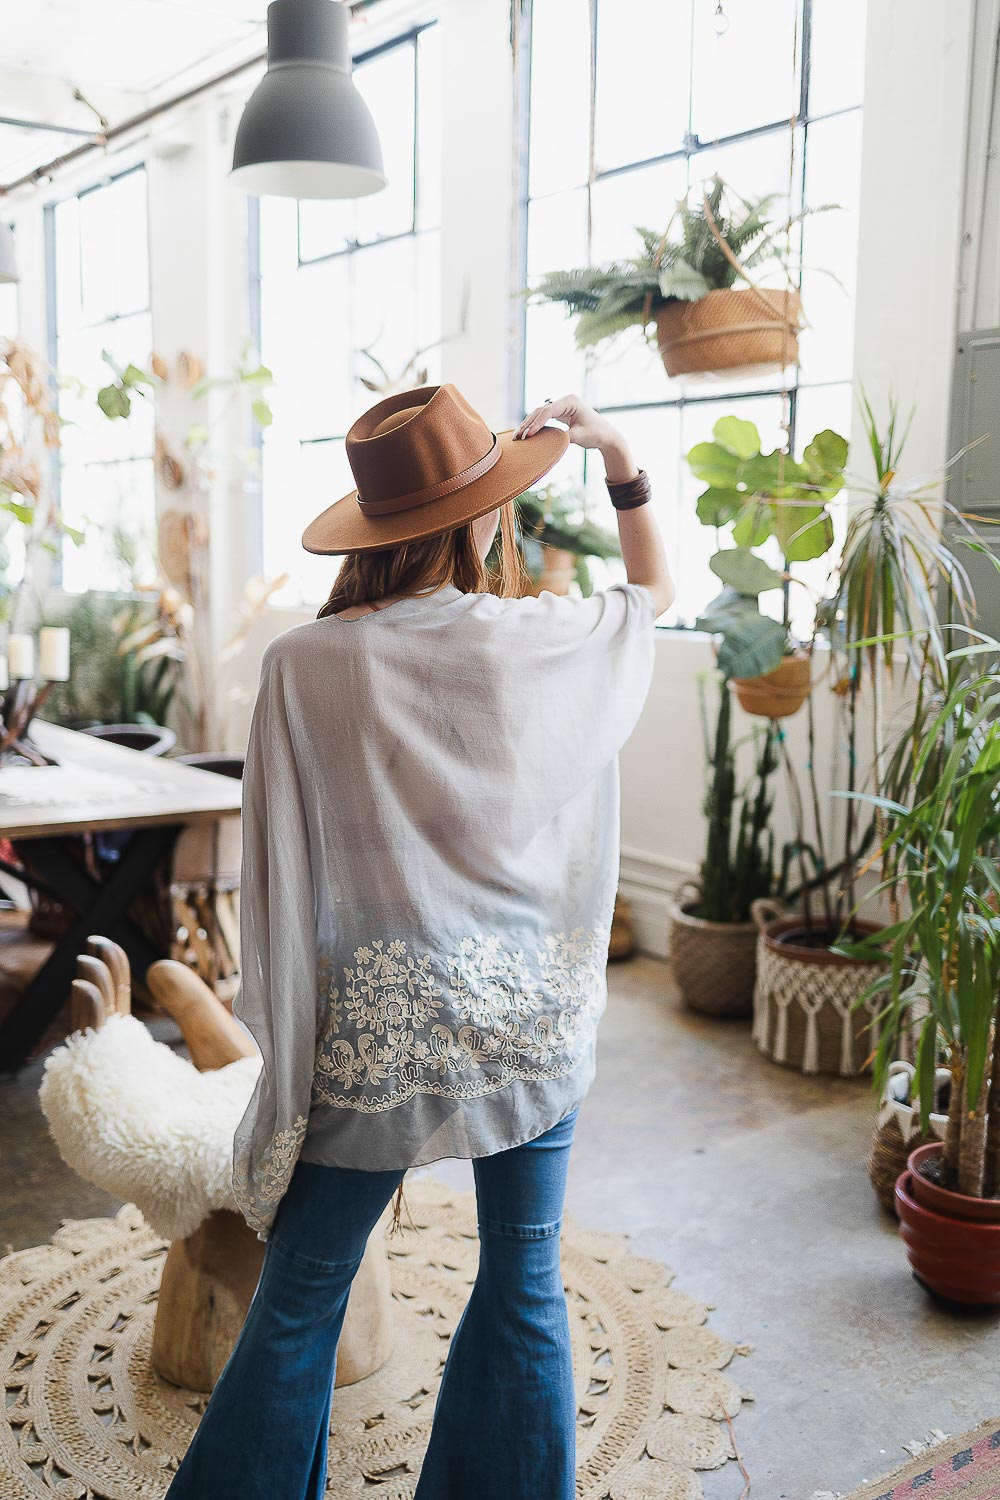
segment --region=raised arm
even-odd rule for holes
[[[574,395],[567,395],[554,401],[549,401],[529,412],[516,430],[515,437],[529,437],[550,419],[566,423],[570,441],[586,449],[597,449],[601,453],[609,486],[625,485],[638,478],[640,472],[622,433],[605,417]],[[675,593],[660,529],[649,503],[616,511],[623,558],[628,581],[646,587],[652,594],[657,617],[669,608],[673,601]]]

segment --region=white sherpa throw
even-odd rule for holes
[[[251,1097],[261,1065],[259,1058],[240,1059],[216,1071],[202,1072],[152,1037],[144,1025],[132,1016],[112,1016],[98,1029],[75,1034],[48,1058],[40,1090],[41,1104],[62,1159],[85,1179],[122,1199],[136,1203],[151,1228],[169,1240],[188,1236],[216,1209],[237,1209],[232,1188],[233,1136]]]

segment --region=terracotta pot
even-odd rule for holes
[[[912,1176],[912,1194],[919,1203],[937,1213],[972,1222],[1000,1223],[1000,1199],[973,1197],[944,1188],[923,1174],[921,1165],[942,1154],[943,1146],[940,1142],[928,1142],[912,1150],[908,1160],[908,1168]]]
[[[952,1213],[937,1212],[920,1201],[916,1195],[932,1184],[919,1183],[919,1174],[909,1169],[900,1175],[896,1185],[896,1208],[909,1262],[916,1276],[931,1292],[956,1303],[977,1306],[1000,1306],[1000,1200],[977,1200],[994,1211],[993,1222],[977,1221],[955,1213],[955,1199],[959,1208],[973,1200],[938,1189],[951,1204]],[[933,1144],[918,1149],[913,1155],[941,1149]]]
[[[836,1073],[849,1077],[864,1071],[877,1044],[876,1017],[881,1007],[880,995],[861,1007],[856,1002],[883,970],[882,964],[863,962],[837,954],[828,947],[809,947],[794,940],[803,931],[803,918],[786,913],[775,901],[753,902],[752,912],[759,928],[753,1036],[758,1048],[776,1062],[798,1068],[805,1073]],[[879,931],[879,924],[857,921],[854,930],[868,934]]]
[[[771,672],[762,676],[746,679],[732,679],[730,684],[742,708],[748,713],[771,719],[788,717],[798,711],[806,701],[811,690],[811,662],[806,654],[798,652],[787,657]]]
[[[801,301],[797,290],[733,288],[711,291],[696,302],[673,301],[660,308],[656,315],[659,351],[668,376],[772,367],[778,370],[797,362]]]
[[[674,976],[685,1008],[703,1014],[728,1017],[745,1017],[752,1013],[756,965],[757,928],[755,923],[725,923],[705,920],[696,914],[697,904],[693,901],[674,901],[669,909],[668,950]]]

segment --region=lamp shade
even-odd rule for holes
[[[7,223],[0,218],[0,284],[18,282],[20,278],[17,265],[16,247],[13,231]]]
[[[386,184],[379,139],[370,112],[353,84],[348,39],[348,10],[339,0],[273,0],[268,9],[268,69],[247,103],[236,136],[232,178],[248,193],[310,198],[358,198],[381,190]]]

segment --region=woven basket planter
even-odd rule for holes
[[[882,1098],[870,1147],[867,1165],[869,1179],[876,1196],[883,1207],[896,1215],[895,1187],[897,1179],[906,1168],[909,1155],[917,1146],[933,1140],[943,1140],[947,1123],[946,1115],[934,1113],[930,1116],[931,1133],[925,1136],[920,1129],[919,1109],[911,1103],[898,1100],[891,1094],[892,1080],[898,1076],[907,1076],[912,1087],[915,1070],[912,1063],[897,1059],[889,1065],[887,1084]],[[947,1069],[938,1069],[936,1075],[938,1083],[951,1081]]]
[[[776,903],[764,900],[753,903],[754,918],[759,926],[753,1036],[758,1048],[775,1062],[811,1074],[823,1073],[853,1076],[863,1071],[878,1042],[877,1015],[881,1004],[879,995],[859,1008],[856,1001],[884,969],[880,963],[865,963],[836,954],[826,948],[811,948],[783,939],[802,928],[802,918],[786,914]],[[878,931],[878,924],[858,922],[855,928],[866,933]]]
[[[801,304],[797,290],[749,288],[713,290],[695,302],[672,301],[656,312],[658,347],[668,376],[769,367],[780,369],[797,362]]]
[[[746,1017],[752,1013],[756,963],[757,929],[755,923],[724,923],[705,920],[694,914],[696,899],[678,899],[671,903],[668,932],[668,951],[676,981],[685,1009],[717,1017]]]
[[[770,719],[785,718],[797,712],[805,702],[811,690],[811,661],[805,653],[796,653],[787,657],[771,672],[758,677],[745,679],[732,679],[730,684],[744,712]]]

